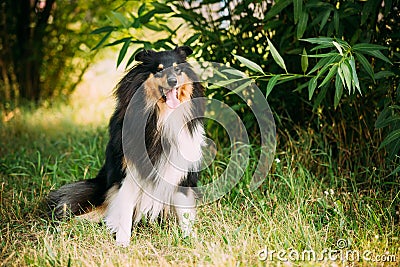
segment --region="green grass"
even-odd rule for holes
[[[260,250],[298,252],[311,249],[323,254],[324,249],[336,249],[338,240],[343,239],[348,242],[349,250],[362,252],[371,251],[372,255],[395,255],[397,262],[379,263],[383,266],[397,266],[400,262],[399,179],[382,176],[383,172],[375,167],[362,167],[345,175],[336,176],[331,156],[323,152],[309,149],[302,142],[283,148],[278,146],[277,159],[261,188],[254,192],[249,192],[246,182],[251,178],[251,169],[246,170],[244,179],[225,197],[208,205],[199,207],[198,218],[195,227],[197,238],[183,239],[174,218],[161,223],[147,223],[133,230],[131,245],[127,248],[117,247],[104,225],[74,219],[56,225],[41,216],[44,210],[43,200],[50,190],[69,182],[95,176],[102,164],[107,141],[106,118],[82,123],[79,114],[87,119],[88,114],[75,107],[61,105],[55,108],[41,108],[35,111],[22,110],[7,122],[0,123],[0,176],[1,180],[0,203],[0,264],[8,266],[134,266],[139,265],[162,266],[264,266],[272,261],[261,261],[258,257]],[[294,261],[286,264],[290,266],[307,265],[340,266],[343,262],[328,260],[325,254],[325,261]],[[221,168],[221,164],[216,164],[203,173],[207,180]],[[344,263],[370,266],[372,262],[362,261]],[[272,265],[282,264],[274,253]]]

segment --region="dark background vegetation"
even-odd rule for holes
[[[69,96],[81,80],[84,73],[91,63],[96,52],[91,51],[98,39],[90,34],[91,29],[108,13],[113,1],[87,1],[25,0],[21,1],[5,0],[0,3],[1,8],[0,33],[0,59],[1,77],[0,98],[4,108],[12,108],[22,101],[26,104],[28,102],[41,102],[61,96]]]
[[[335,78],[323,88],[317,88],[310,100],[308,84],[313,75],[305,75],[289,81],[279,81],[267,98],[275,116],[278,133],[278,150],[291,152],[295,160],[299,161],[316,173],[331,170],[338,174],[356,175],[357,179],[366,180],[371,169],[378,170],[385,179],[398,185],[400,134],[400,78],[400,14],[398,1],[385,0],[351,1],[284,0],[274,1],[218,1],[214,0],[194,1],[178,1],[168,0],[156,2],[128,1],[5,0],[1,1],[0,40],[0,94],[2,118],[20,105],[40,105],[67,98],[74,90],[99,49],[105,46],[119,46],[118,66],[125,57],[131,65],[134,54],[140,49],[171,49],[178,43],[191,46],[195,51],[195,58],[207,61],[227,63],[236,68],[246,70],[232,54],[243,56],[260,65],[267,75],[257,79],[257,86],[265,91],[272,76],[285,73],[271,57],[267,37],[271,40],[285,61],[288,73],[304,74],[301,64],[301,55],[304,48],[308,54],[327,52],[323,47],[311,52],[316,45],[305,42],[299,39],[323,36],[345,41],[351,46],[361,43],[377,44],[386,47],[382,52],[392,63],[382,60],[374,53],[366,57],[373,71],[372,75],[356,60],[361,92],[344,92],[338,104],[334,104]],[[222,90],[209,90],[208,93],[232,106],[240,104],[238,99]],[[247,123],[249,132],[256,135],[257,129],[252,123],[251,116],[245,108],[238,108],[238,112]],[[310,70],[321,58],[309,58]],[[322,159],[318,151],[327,156],[329,163]]]

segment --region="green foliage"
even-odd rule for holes
[[[143,3],[139,5],[134,1],[126,1],[115,10],[108,15],[108,23],[109,25],[93,30],[91,34],[101,34],[103,38],[91,49],[95,50],[101,47],[105,47],[116,46],[122,44],[121,48],[118,55],[117,63],[117,67],[121,64],[128,54],[128,47],[133,46],[134,50],[129,57],[126,63],[126,69],[133,63],[135,54],[141,49],[170,49],[175,47],[173,40],[176,36],[178,30],[181,25],[174,25],[178,23],[170,23],[165,16],[169,16],[173,11],[171,7],[162,3],[155,2]],[[152,37],[149,38],[137,38],[144,35]]]
[[[362,95],[359,81],[357,73],[356,63],[353,54],[357,55],[360,64],[366,72],[371,72],[372,68],[371,64],[366,60],[363,54],[367,54],[374,55],[378,58],[391,64],[390,60],[379,51],[388,48],[378,45],[362,43],[351,46],[345,41],[328,38],[318,37],[320,38],[311,38],[302,40],[317,45],[311,51],[334,48],[326,53],[320,53],[313,55],[308,55],[303,49],[302,60],[302,70],[306,72],[308,65],[308,57],[320,58],[313,69],[303,76],[309,78],[314,74],[310,80],[304,83],[303,87],[308,86],[308,92],[309,100],[311,100],[316,88],[320,88],[329,84],[335,76],[334,108],[336,109],[343,95],[343,88],[347,89],[349,95],[353,94],[356,89]],[[378,148],[387,147],[388,151],[388,159],[393,160],[400,150],[400,119],[399,114],[400,108],[397,104],[385,108],[379,116],[375,124],[376,129],[383,128],[389,126],[391,130],[387,136]],[[266,74],[258,64],[238,55],[233,55],[251,71],[262,74],[262,76],[256,76],[250,77],[255,80],[270,76]],[[285,63],[270,41],[268,40],[271,52],[274,59],[278,65],[285,69]],[[276,83],[280,79],[282,75],[278,74],[272,76],[269,80],[266,91],[266,97],[268,97]],[[317,99],[322,100],[328,91],[322,89]],[[299,75],[286,74],[288,78],[292,77],[295,78]],[[388,71],[385,73],[390,76],[396,75],[392,72]],[[318,78],[324,77],[322,81],[318,87]],[[321,101],[316,101],[314,108],[318,107]],[[375,75],[370,75],[373,80]],[[399,168],[394,171],[398,172]]]
[[[267,41],[268,43],[269,49],[275,62],[283,69],[284,69],[287,74],[287,72],[286,66],[283,59],[277,50],[269,39],[267,37]]]
[[[75,89],[78,83],[81,82],[86,70],[90,67],[97,52],[90,51],[92,46],[97,42],[97,38],[90,33],[94,26],[104,19],[113,1],[104,0],[100,2],[86,1],[58,1],[52,12],[53,21],[47,27],[47,31],[44,36],[43,57],[43,65],[40,71],[40,100],[51,99],[55,97],[67,98]]]
[[[375,127],[379,129],[387,129],[387,134],[385,138],[381,144],[380,143],[379,149],[386,147],[388,154],[389,159],[393,160],[396,156],[399,157],[400,147],[400,106],[393,104],[394,105],[389,105],[384,108],[376,120]],[[399,167],[393,172],[400,172],[400,167]]]
[[[11,110],[22,101],[38,102],[59,97],[64,98],[71,94],[83,76],[97,52],[91,52],[90,48],[97,42],[97,38],[89,34],[95,24],[97,24],[108,11],[113,2],[106,0],[98,2],[88,1],[57,1],[53,0],[39,1],[19,1],[7,0],[2,2],[0,26],[4,29],[0,34],[0,45],[1,49],[0,56],[0,101],[6,110]]]
[[[313,69],[303,77],[310,78],[312,73],[317,72],[308,82],[304,83],[303,87],[308,86],[308,90],[309,100],[311,100],[316,88],[320,88],[330,83],[335,75],[335,82],[334,107],[337,108],[343,94],[343,88],[347,88],[349,96],[357,90],[362,95],[359,81],[357,73],[356,63],[353,54],[357,55],[360,64],[366,72],[372,72],[372,66],[365,58],[363,54],[375,55],[379,59],[391,64],[390,60],[379,51],[388,49],[379,45],[360,43],[351,47],[347,42],[330,38],[309,38],[302,40],[319,45],[310,50],[313,51],[320,49],[336,48],[337,51],[333,50],[322,54],[308,55],[303,49],[302,60],[302,68],[304,72],[307,70],[308,60],[304,59],[310,57],[320,58]],[[386,147],[388,151],[388,159],[392,160],[399,155],[400,147],[400,106],[396,105],[392,105],[384,108],[375,123],[375,127],[379,129],[389,127],[389,132],[378,148]],[[262,76],[252,76],[254,80],[269,76],[254,62],[239,56],[233,55],[251,71],[262,74]],[[266,93],[266,98],[270,94],[281,74],[271,76],[268,83]],[[281,66],[285,65],[284,61],[277,51],[273,48],[274,60]],[[328,91],[322,89],[317,99],[322,100]],[[384,73],[389,76],[394,76],[395,74],[389,70]],[[325,75],[323,80],[318,87],[318,79]],[[390,174],[394,174],[400,171],[400,167],[398,167]],[[286,76],[296,78],[297,75],[288,75]],[[371,78],[373,79],[377,76],[372,73]],[[315,103],[320,104],[320,100]],[[318,107],[314,104],[314,108]]]
[[[374,133],[374,123],[385,102],[392,102],[394,89],[399,84],[400,70],[392,64],[400,58],[398,36],[400,29],[398,14],[393,7],[392,1],[385,1],[384,5],[379,0],[363,1],[317,1],[280,0],[270,4],[266,1],[254,1],[246,0],[238,2],[213,0],[209,1],[182,1],[168,0],[140,6],[135,14],[124,12],[98,32],[112,32],[116,40],[106,45],[114,45],[124,43],[119,55],[118,64],[128,55],[125,38],[130,38],[134,51],[127,63],[131,64],[135,53],[140,48],[166,49],[173,48],[177,42],[194,47],[196,57],[206,61],[226,63],[235,68],[248,67],[251,78],[234,91],[238,92],[253,81],[264,91],[275,114],[278,127],[291,128],[295,125],[308,125],[317,132],[322,128],[329,128],[332,134],[328,136],[329,149],[334,150],[337,155],[350,153],[353,158],[362,157],[361,148],[377,150],[380,142],[379,135]],[[207,92],[211,96],[228,104],[244,119],[248,131],[257,137],[257,127],[252,116],[241,100],[229,91],[223,89],[223,85],[233,86],[237,80],[209,86]],[[130,35],[128,30],[141,27],[150,28],[154,32],[166,33],[158,38],[141,38]],[[175,18],[181,19],[172,30],[164,21]],[[380,155],[378,164],[385,164]],[[190,36],[182,34],[183,30],[190,32]],[[365,162],[370,162],[370,158],[364,158]],[[102,46],[105,40],[100,40]],[[347,161],[345,165],[352,166]]]
[[[304,76],[308,78],[312,77],[313,78],[302,86],[305,87],[308,85],[309,92],[308,93],[310,101],[316,88],[316,87],[320,88],[332,81],[333,76],[336,76],[335,85],[336,90],[335,95],[335,109],[339,103],[342,93],[341,94],[343,87],[347,88],[350,96],[357,89],[361,95],[361,92],[354,58],[352,53],[352,49],[361,53],[371,53],[380,51],[376,49],[386,49],[379,46],[373,45],[369,45],[368,52],[361,50],[358,48],[353,48],[344,41],[338,41],[342,44],[340,44],[331,38],[318,38],[303,39],[305,41],[320,45],[310,50],[313,51],[322,47],[327,48],[332,47],[338,49],[327,53],[311,55],[307,56],[305,49],[302,56],[302,68],[304,73],[308,67],[308,57],[322,58],[317,63],[313,69]],[[242,57],[234,55],[237,58],[248,68],[253,71],[260,73],[266,76],[263,70],[256,63]],[[273,57],[279,66],[285,69],[285,64],[282,58],[270,42]],[[269,81],[267,87],[266,94],[267,98],[274,86],[281,75],[272,75],[272,77]],[[287,74],[286,76],[290,81],[290,78],[297,78],[299,75],[291,74]],[[322,77],[324,78],[318,87],[318,79]],[[382,55],[382,59],[389,61],[386,57]],[[316,72],[316,76],[310,76],[315,72]],[[368,63],[369,69],[372,66]],[[255,79],[263,77],[255,77]],[[283,80],[284,82],[288,80]]]

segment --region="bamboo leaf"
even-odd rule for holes
[[[380,121],[376,120],[375,125],[375,127],[379,129],[380,128],[382,128],[393,124],[396,123],[400,122],[400,117],[396,116],[394,116],[389,118],[384,121]]]
[[[374,79],[380,79],[390,77],[396,75],[393,72],[389,71],[380,71],[374,74]]]
[[[339,103],[343,93],[343,84],[341,80],[339,72],[336,73],[335,83],[335,87],[334,104],[334,108],[336,109]]]
[[[379,129],[390,125],[385,122],[389,119],[388,118],[392,117],[392,111],[389,105],[389,107],[385,107],[382,111],[378,116],[375,122],[375,128]]]
[[[312,55],[308,55],[308,57],[315,58],[319,58],[330,57],[335,56],[340,54],[336,52],[328,52],[330,53],[318,54]]]
[[[279,79],[281,75],[276,75],[272,77],[269,81],[267,85],[266,94],[266,98],[267,98],[274,87]]]
[[[291,76],[281,76],[280,80],[276,83],[279,84],[284,83],[290,81],[303,78],[302,76],[295,76],[289,75]]]
[[[345,88],[346,85],[346,83],[345,79],[341,65],[342,64],[339,64],[338,71],[339,76],[341,80],[341,82]]]
[[[326,44],[322,44],[314,47],[309,51],[314,51],[318,50],[332,47],[332,43],[328,43]]]
[[[340,44],[335,41],[333,41],[334,46],[336,47],[339,52],[340,55],[343,56],[343,52],[342,47],[339,45]]]
[[[303,73],[307,73],[306,72],[308,68],[308,63],[309,65],[307,53],[305,48],[303,48],[303,51],[301,57],[301,65]]]
[[[250,60],[240,56],[234,54],[232,55],[248,68],[256,72],[261,73],[265,75],[265,74],[261,67],[256,63]]]
[[[388,158],[389,160],[393,160],[395,157],[399,155],[400,149],[400,138],[395,138],[397,139],[390,144],[391,145],[386,146],[386,147],[388,151]]]
[[[293,2],[290,0],[279,0],[281,1],[276,1],[274,5],[272,5],[272,8],[266,14],[264,18],[265,21],[267,21],[278,15],[279,13],[289,5]]]
[[[386,62],[392,65],[393,65],[391,61],[385,56],[383,55],[381,51],[377,50],[371,50],[367,51],[363,51],[364,53],[369,54]]]
[[[318,71],[317,76],[316,74],[317,79],[321,76],[330,68],[331,64],[327,64],[325,65],[321,68],[322,69]]]
[[[146,8],[146,3],[144,3],[139,7],[138,12],[138,16],[141,16],[145,10]]]
[[[384,140],[383,140],[378,149],[384,148],[383,147],[388,145],[393,142],[396,141],[400,140],[400,128],[389,133]]]
[[[294,23],[297,24],[302,13],[302,9],[303,1],[301,0],[293,0],[294,12]]]
[[[246,79],[243,84],[242,84],[236,88],[232,91],[227,94],[227,95],[235,93],[237,94],[242,91],[253,83],[253,80],[251,79]]]
[[[387,107],[381,112],[376,120],[375,125],[375,127],[379,129],[385,127],[386,127],[395,123],[399,123],[400,121],[400,115],[398,114],[399,113],[393,114],[393,106],[388,106],[390,107]]]
[[[313,68],[308,74],[310,74],[314,72],[322,67],[322,68],[326,66],[327,65],[338,62],[341,57],[338,53],[334,53],[333,56],[324,58],[318,61],[316,65]],[[309,56],[310,58],[310,55]]]
[[[380,45],[373,44],[367,43],[358,43],[360,44],[355,44],[352,48],[353,50],[363,52],[367,52],[373,50],[387,50],[388,48],[384,46]]]
[[[331,11],[331,9],[327,9],[324,14],[321,21],[319,31],[320,33],[326,24],[329,18]]]
[[[214,74],[215,78],[218,78],[219,77],[223,79],[223,81],[233,80],[234,79],[229,79],[223,72],[218,70],[219,69],[214,69],[213,72],[214,70]]]
[[[173,12],[172,8],[166,4],[161,3],[161,1],[157,2],[155,1],[150,3],[152,4],[150,5],[154,5],[153,6],[157,12],[158,14],[165,13],[169,13]]]
[[[270,48],[271,53],[274,60],[279,66],[287,72],[286,66],[283,59],[278,52],[271,42],[267,36],[267,38],[268,44]]]
[[[198,39],[199,39],[199,38],[201,35],[201,33],[197,33],[195,34],[186,40],[184,44],[187,46],[191,45],[192,43]]]
[[[351,55],[350,59],[349,60],[350,67],[352,72],[352,80],[353,84],[357,89],[361,95],[362,93],[360,87],[359,80],[357,75],[355,61],[353,56]]]
[[[318,94],[313,106],[313,110],[315,111],[321,103],[322,101],[326,96],[327,91],[329,86],[325,85],[326,86],[323,86],[321,90]]]
[[[302,89],[306,87],[308,87],[309,83],[309,82],[310,81],[306,82],[302,84],[301,84],[297,87],[295,87],[297,88],[292,91],[294,92],[301,92]]]
[[[102,38],[99,42],[92,50],[96,50],[97,49],[108,39],[112,32],[110,31],[111,32],[107,32]]]
[[[327,75],[323,81],[319,86],[319,88],[323,86],[328,82],[330,82],[333,76],[337,73],[338,65],[339,64],[334,64],[330,69]]]
[[[105,45],[106,47],[113,46],[123,43],[124,43],[128,40],[131,40],[131,37],[125,37],[127,38],[123,38],[115,41],[111,43],[109,43],[106,45]]]
[[[152,23],[150,22],[143,25],[143,26],[151,30],[158,32],[160,32],[164,30],[164,28],[160,27],[159,27],[157,23]]]
[[[114,30],[116,28],[112,26],[106,26],[104,27],[103,27],[96,29],[91,32],[91,34],[97,34],[105,32],[110,32]]]
[[[380,4],[379,3],[379,1],[369,0],[371,1],[366,1],[362,10],[361,15],[361,25],[364,25],[367,20],[370,16],[371,12],[373,12],[375,8],[374,5]],[[385,5],[386,7],[386,2]]]
[[[340,23],[339,12],[336,10],[334,10],[334,16],[333,20],[334,22],[334,26],[336,34],[339,34],[339,27]]]
[[[308,85],[309,99],[310,101],[312,97],[317,86],[317,77],[313,77],[310,81]]]
[[[229,79],[231,80],[226,80],[218,81],[215,83],[209,86],[208,85],[208,89],[216,89],[222,87],[226,87],[226,86],[239,81],[244,80],[242,79]]]
[[[244,73],[238,70],[232,68],[228,68],[223,70],[220,72],[230,74],[234,76],[241,77],[242,77],[242,78],[246,76]]]
[[[144,14],[139,17],[139,22],[143,24],[145,24],[149,22],[153,17],[156,13],[155,9],[150,11]]]
[[[364,57],[361,53],[355,52],[355,55],[358,61],[371,78],[375,81],[373,68],[372,67],[368,60]]]
[[[130,39],[126,39],[119,53],[117,61],[117,68],[120,65],[127,52],[128,48],[130,44]]]
[[[111,13],[114,17],[115,18],[117,19],[124,28],[128,28],[130,27],[130,23],[127,19],[122,13],[114,11],[111,11]]]
[[[349,65],[348,65],[346,61],[342,63],[341,62],[340,67],[342,71],[343,76],[345,80],[345,84],[349,92],[349,94],[351,94],[352,84],[352,76]]]
[[[302,39],[300,40],[305,41],[314,44],[329,44],[331,48],[332,46],[333,48],[333,43],[331,43],[335,40],[333,38],[325,37],[318,37],[316,38],[310,38]]]
[[[299,24],[298,22],[296,36],[299,40],[302,37],[306,29],[308,20],[308,13],[306,12],[302,12],[300,15],[299,20]]]

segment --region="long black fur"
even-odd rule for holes
[[[116,184],[120,185],[126,175],[125,157],[136,165],[142,177],[147,177],[151,173],[149,169],[157,160],[166,147],[162,146],[160,137],[156,128],[159,110],[155,107],[146,112],[144,107],[145,103],[144,98],[146,97],[143,88],[143,83],[149,78],[150,74],[155,74],[160,63],[169,68],[174,63],[182,64],[183,72],[193,81],[193,91],[192,98],[202,97],[204,93],[203,88],[199,82],[197,76],[186,61],[186,57],[193,52],[189,47],[183,46],[173,50],[158,52],[151,50],[144,50],[138,53],[135,58],[139,62],[126,74],[118,84],[114,93],[117,100],[116,108],[109,122],[109,134],[110,138],[107,146],[105,163],[95,178],[65,185],[55,191],[51,191],[48,197],[48,203],[52,217],[59,219],[88,212],[94,206],[100,206],[105,200],[107,191]],[[192,114],[195,119],[188,123],[189,131],[192,132],[196,125],[201,124],[201,117],[205,108],[201,105],[193,105]],[[122,143],[122,133],[124,120],[127,110],[134,113],[129,116],[135,120],[129,121],[125,129],[129,129],[129,134],[124,141],[129,150],[124,154]],[[181,182],[181,186],[188,186],[192,187],[196,185],[199,177],[198,173],[189,170],[187,177]],[[146,162],[145,154],[149,156],[151,162]],[[134,105],[133,108],[128,109],[128,105]],[[134,102],[129,104],[134,95]],[[145,135],[139,134],[144,129]],[[138,140],[138,138],[145,138],[145,140]],[[136,145],[142,143],[146,146]]]

